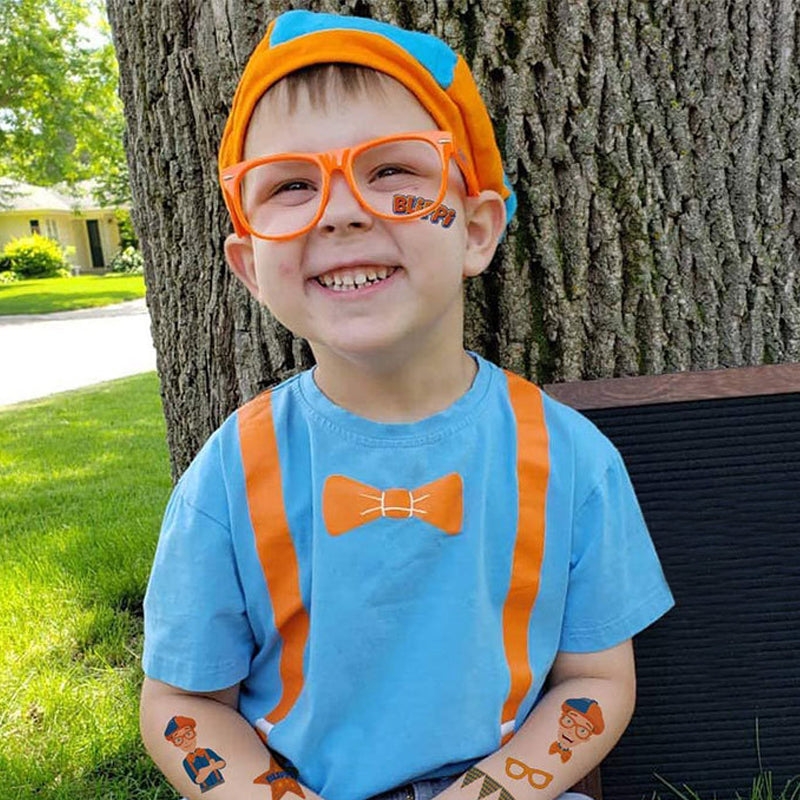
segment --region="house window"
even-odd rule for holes
[[[40,225],[38,219],[33,219],[29,221],[30,226],[31,234],[41,234]]]
[[[48,237],[57,241],[59,240],[58,233],[58,227],[56,221],[51,219],[45,219],[45,225]]]

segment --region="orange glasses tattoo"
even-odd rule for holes
[[[553,779],[553,775],[547,772],[531,767],[516,759],[512,758],[507,758],[506,763],[506,774],[510,777],[518,780],[527,776],[528,781],[531,786],[536,789],[543,789],[547,787]]]

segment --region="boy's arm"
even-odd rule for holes
[[[269,752],[253,728],[237,711],[239,691],[238,685],[217,692],[191,693],[153,679],[145,678],[141,693],[140,714],[140,727],[142,738],[148,753],[175,789],[191,800],[201,797],[201,784],[206,783],[206,792],[213,791],[215,800],[268,800],[272,795],[272,783],[280,779],[283,787],[310,800],[317,800],[318,796],[286,775],[275,776],[271,782],[267,779],[275,773],[275,764],[271,762]],[[195,723],[193,747],[216,753],[220,760],[209,766],[184,766],[184,761],[190,754],[165,737],[165,731],[173,718],[177,718],[176,728],[189,719]]]
[[[616,743],[628,725],[634,709],[636,687],[632,640],[626,641],[607,650],[590,653],[559,652],[550,674],[550,687],[518,731],[507,744],[475,765],[480,774],[473,773],[474,786],[482,787],[486,776],[507,791],[506,800],[553,800],[575,784],[603,759]],[[462,789],[465,778],[461,778],[438,797],[442,800],[461,800],[476,793],[468,786]],[[564,726],[560,722],[565,716],[569,718]]]

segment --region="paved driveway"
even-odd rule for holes
[[[155,369],[156,361],[150,333],[150,321],[144,298],[102,308],[38,315],[0,316],[0,406],[11,404]]]

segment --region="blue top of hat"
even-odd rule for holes
[[[276,46],[306,34],[322,31],[339,30],[357,30],[377,34],[387,38],[404,49],[421,63],[433,76],[445,91],[452,83],[457,60],[457,56],[451,48],[435,36],[419,32],[405,30],[390,24],[365,18],[332,14],[311,12],[303,10],[292,10],[277,17],[270,40],[270,46]]]
[[[595,702],[595,701],[588,698],[574,698],[566,701],[566,704],[574,708],[584,715],[588,710]]]

